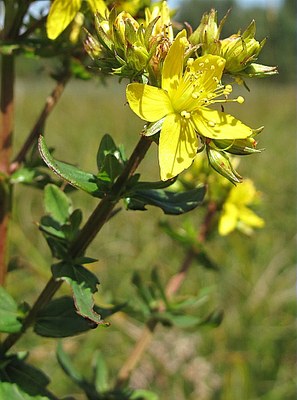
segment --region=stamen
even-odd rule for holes
[[[184,110],[179,114],[184,118],[186,119],[190,119],[191,115],[190,113]]]
[[[244,102],[244,98],[242,96],[238,96],[236,100],[239,104],[245,103]]]

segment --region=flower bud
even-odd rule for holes
[[[269,76],[278,74],[278,72],[277,67],[273,67],[254,63],[248,65],[245,69],[239,72],[239,75],[243,77],[247,77],[252,78],[252,77],[261,78]]]
[[[240,33],[232,35],[228,38],[219,41],[218,51],[220,56],[226,59],[226,64],[225,69],[227,73],[235,74],[243,70],[254,61],[256,60],[266,41],[266,38],[259,43],[254,37],[256,29],[255,21],[252,21],[250,25],[242,35]]]
[[[96,38],[88,32],[87,31],[87,36],[84,43],[84,47],[86,51],[91,58],[92,60],[96,59],[101,56],[102,50],[100,44]]]
[[[225,152],[214,149],[207,145],[206,150],[209,162],[213,169],[226,178],[234,184],[239,183],[242,181],[242,177],[236,172],[231,163],[229,159],[229,158]]]
[[[217,10],[211,9],[210,13],[204,13],[201,20],[200,24],[197,28],[192,34],[189,38],[190,42],[195,45],[202,45],[202,53],[204,54],[207,50],[208,46],[212,44],[217,40],[218,40],[220,35],[221,23],[219,28],[217,22]]]

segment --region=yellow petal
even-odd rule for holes
[[[250,226],[251,227],[259,228],[263,227],[265,223],[264,220],[254,213],[252,210],[245,207],[242,207],[240,210],[239,216],[240,220],[241,221],[246,225]]]
[[[253,130],[231,115],[215,110],[211,110],[206,108],[202,108],[192,113],[192,118],[194,122],[196,128],[201,135],[213,139],[244,139],[253,134]]]
[[[107,8],[103,0],[87,0],[88,3],[93,13],[99,12],[102,16],[105,16],[105,11],[106,13]]]
[[[166,92],[162,89],[144,84],[138,83],[132,83],[127,86],[126,93],[127,99],[130,106],[133,111],[141,118],[146,121],[153,122],[157,121],[162,118],[167,114],[172,112],[172,108],[170,100]]]
[[[198,140],[194,129],[190,120],[185,120],[177,114],[170,114],[165,118],[160,135],[159,144],[159,159],[161,179],[163,180],[167,180],[177,175],[190,166],[197,152],[198,144]]]
[[[242,205],[247,205],[251,203],[256,199],[257,195],[256,189],[253,183],[250,179],[247,179],[243,181],[241,185],[235,187],[231,190],[228,201],[232,202],[233,204]]]
[[[223,212],[221,217],[219,221],[218,230],[220,235],[225,236],[227,235],[235,229],[237,224],[238,218],[238,209],[234,205],[229,203],[225,203],[223,208]]]
[[[76,14],[79,10],[81,5],[81,0],[56,0],[52,3],[49,14],[47,18],[46,27],[48,37],[52,40],[56,39],[64,30],[70,23],[74,18]]]
[[[191,69],[198,73],[198,70],[200,75],[199,86],[199,90],[203,90],[204,92],[209,93],[213,91],[218,85],[221,79],[224,69],[226,61],[222,58],[218,56],[210,55],[205,55],[198,58],[192,63]]]
[[[177,88],[183,72],[184,58],[184,54],[187,41],[186,36],[186,30],[182,30],[176,37],[172,45],[169,50],[164,62],[162,73],[162,89],[166,90],[170,96],[172,92],[176,90]]]

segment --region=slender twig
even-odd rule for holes
[[[10,191],[4,182],[5,178],[9,171],[9,167],[12,150],[13,120],[14,118],[14,90],[15,70],[14,57],[10,55],[8,56],[2,55],[1,76],[1,88],[0,111],[0,121],[1,126],[0,137],[0,183],[1,187],[0,212],[0,285],[4,284],[7,269],[6,260],[7,236],[10,208]]]
[[[20,164],[24,161],[28,151],[37,140],[42,131],[44,127],[45,122],[49,115],[52,111],[60,98],[71,76],[71,73],[67,73],[59,80],[58,80],[52,92],[47,98],[44,106],[31,131],[10,166],[10,172],[14,172],[15,170],[19,168]]]
[[[122,194],[129,179],[134,173],[136,169],[144,157],[151,144],[151,140],[142,135],[122,173],[112,187],[111,193],[106,195],[100,202],[70,247],[69,252],[69,256],[73,258],[83,253],[102,228],[105,223],[110,217],[114,208],[120,199]],[[5,354],[20,338],[34,322],[37,314],[52,298],[62,284],[61,281],[55,281],[53,276],[47,284],[29,312],[23,323],[22,331],[15,334],[8,335],[0,347],[0,354]]]
[[[158,325],[157,321],[153,319],[148,321],[144,327],[135,345],[124,364],[122,366],[118,374],[115,387],[119,388],[125,386],[135,368],[150,345],[154,335],[154,333]],[[172,298],[180,288],[186,277],[189,269],[196,255],[199,254],[199,249],[196,247],[188,250],[178,272],[170,279],[166,286],[165,290],[168,298]],[[217,209],[216,204],[211,201],[208,206],[206,215],[199,232],[197,239],[198,243],[203,244],[206,240],[212,225],[212,221]],[[163,305],[161,305],[160,310],[164,309]]]

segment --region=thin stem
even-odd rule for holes
[[[83,253],[102,228],[105,223],[109,218],[114,208],[120,199],[122,194],[129,179],[133,174],[147,152],[151,144],[151,140],[142,135],[132,154],[124,170],[113,186],[110,194],[106,195],[106,197],[102,199],[86,223],[79,234],[70,247],[69,252],[69,256],[73,258]],[[22,336],[26,331],[34,322],[39,311],[49,302],[60,287],[62,283],[59,281],[55,281],[53,276],[49,281],[36,301],[25,319],[24,319],[22,331],[18,333],[9,335],[2,344],[0,348],[0,353],[5,354]]]
[[[78,236],[72,244],[69,250],[73,258],[83,253],[95,237],[109,217],[113,209],[120,199],[125,186],[129,179],[134,173],[136,169],[144,157],[151,144],[151,140],[142,135],[132,154],[124,170],[114,184],[110,194],[104,197],[92,214]]]
[[[0,121],[1,126],[0,139],[0,182],[1,188],[0,192],[1,196],[0,207],[0,285],[4,284],[7,271],[6,257],[7,245],[7,236],[9,217],[11,205],[10,191],[5,182],[5,178],[8,174],[9,170],[10,159],[12,151],[13,122],[14,118],[14,91],[15,69],[14,56],[2,56],[1,69],[1,87],[0,110]]]
[[[53,277],[51,277],[47,284],[41,293],[27,316],[24,320],[23,325],[21,331],[10,335],[6,337],[2,344],[0,348],[0,354],[5,354],[22,336],[31,325],[34,321],[38,313],[51,299],[56,292],[60,287],[62,285],[62,281],[55,281]]]
[[[37,139],[44,127],[45,122],[49,115],[52,111],[60,98],[72,74],[67,73],[57,82],[51,94],[47,98],[44,106],[36,122],[24,143],[19,151],[15,157],[10,167],[10,172],[13,172],[18,169],[20,165],[25,159],[27,153]]]
[[[144,327],[132,351],[123,365],[118,374],[115,387],[119,388],[124,386],[130,378],[131,374],[139,362],[151,343],[153,336],[158,324],[157,320],[149,320]],[[199,253],[199,249],[190,248],[186,254],[178,272],[170,279],[166,286],[165,290],[168,297],[169,298],[173,297],[180,288],[186,277],[189,269],[193,261],[195,256]],[[197,239],[198,243],[203,244],[206,240],[211,228],[213,218],[217,210],[216,204],[212,202],[208,205],[207,213],[201,227]],[[161,304],[160,311],[163,307]]]

